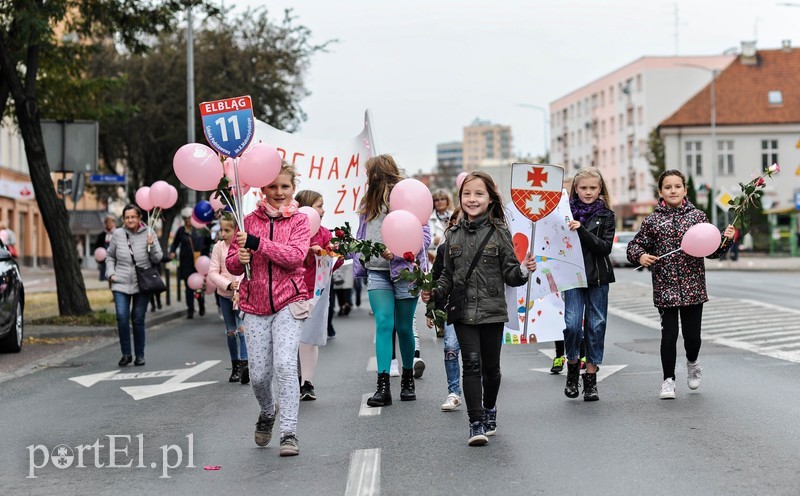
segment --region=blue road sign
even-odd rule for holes
[[[126,184],[126,175],[112,175],[96,174],[92,174],[89,179],[89,184]]]
[[[214,150],[223,155],[234,158],[242,154],[252,140],[255,132],[255,122],[252,110],[252,104],[250,96],[241,96],[227,99],[200,103],[200,110],[204,133],[209,144]]]

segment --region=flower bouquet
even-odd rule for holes
[[[354,254],[362,259],[362,263],[367,263],[373,257],[379,257],[386,250],[386,246],[381,243],[364,240],[358,240],[353,236],[349,222],[345,222],[345,225],[334,229],[334,236],[331,240],[334,253],[343,256],[350,254]]]
[[[754,207],[760,210],[762,209],[761,201],[766,183],[764,177],[772,177],[773,174],[780,172],[779,164],[775,163],[770,166],[760,175],[756,177],[746,184],[739,182],[742,194],[731,200],[727,203],[730,205],[729,212],[734,214],[734,218],[732,225],[743,235],[748,231],[750,224],[749,209]]]
[[[414,254],[410,252],[405,252],[403,257],[407,262],[414,264],[412,270],[406,269],[402,269],[399,274],[399,278],[404,281],[410,282],[414,285],[409,290],[409,294],[418,298],[420,291],[431,291],[438,286],[431,273],[423,272],[417,262]],[[432,318],[436,326],[443,328],[447,318],[447,313],[443,310],[437,308],[433,298],[426,305],[426,315]]]

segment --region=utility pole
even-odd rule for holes
[[[186,36],[187,50],[187,71],[186,75],[187,91],[187,143],[195,143],[195,111],[194,104],[195,100],[194,87],[194,66],[193,43],[193,33],[192,0],[186,1],[187,9],[187,32]],[[197,192],[188,188],[187,193],[187,204],[192,207],[197,201]]]

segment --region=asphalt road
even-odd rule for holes
[[[258,408],[249,386],[227,383],[229,361],[221,324],[214,316],[164,325],[149,333],[146,367],[118,369],[119,348],[113,344],[67,360],[63,364],[0,383],[0,486],[5,494],[118,494],[127,491],[156,494],[268,493],[273,494],[561,494],[570,490],[600,494],[796,494],[798,467],[796,448],[800,433],[796,409],[798,364],[707,341],[700,354],[705,370],[702,388],[689,393],[681,373],[685,360],[678,357],[678,399],[669,402],[656,399],[661,381],[658,332],[645,325],[610,315],[602,373],[625,366],[599,382],[600,401],[592,404],[563,396],[564,378],[534,369],[549,369],[551,344],[506,346],[503,352],[503,383],[499,398],[498,433],[485,448],[468,447],[466,410],[444,413],[438,409],[447,394],[440,345],[428,330],[423,333],[422,353],[428,364],[424,377],[417,381],[417,402],[399,402],[378,411],[362,409],[363,396],[374,391],[375,374],[367,371],[374,353],[371,318],[362,306],[346,318],[336,318],[338,337],[321,350],[315,385],[319,400],[301,403],[299,425],[300,457],[280,459],[274,439],[268,448],[257,448],[252,439]],[[180,381],[210,383],[135,401],[142,390],[120,388],[162,384],[195,367],[209,367]],[[103,373],[107,376],[88,387],[69,379]],[[610,294],[612,306],[628,300],[622,284]],[[391,380],[394,394],[399,397],[399,377]],[[118,451],[112,456],[109,445],[112,437]],[[149,378],[118,375],[149,373]],[[78,467],[81,450],[84,467]]]

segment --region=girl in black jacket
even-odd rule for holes
[[[586,370],[583,377],[584,401],[598,401],[596,373],[598,366],[602,363],[607,315],[609,283],[614,282],[614,274],[609,258],[615,233],[615,215],[610,209],[608,189],[599,170],[592,166],[578,171],[573,179],[570,191],[570,205],[574,220],[570,221],[569,228],[578,233],[583,253],[588,287],[564,290],[565,308],[565,325],[564,336],[568,370],[565,391],[566,397],[575,398],[579,395],[580,353],[581,340],[585,337],[586,359]]]

